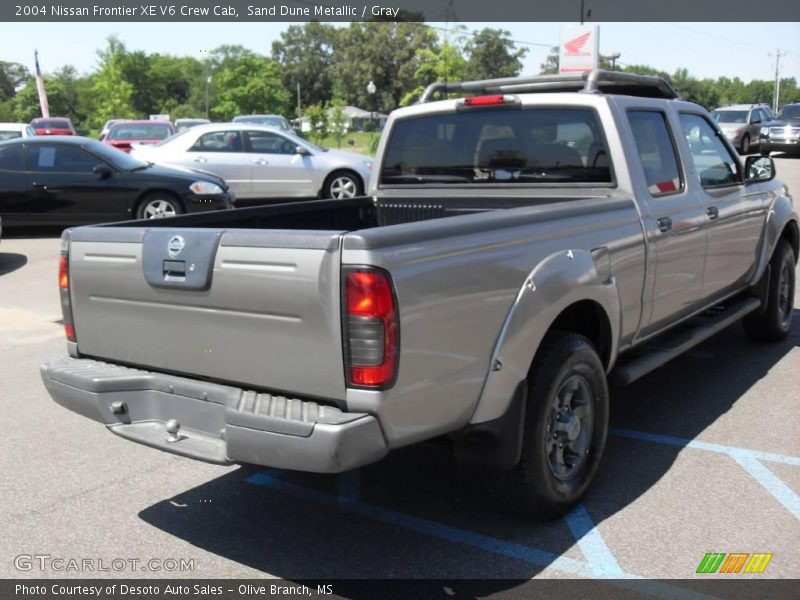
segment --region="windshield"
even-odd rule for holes
[[[21,131],[17,130],[0,130],[0,141],[4,141],[8,140],[22,137]]]
[[[779,113],[778,118],[787,119],[795,119],[800,118],[800,104],[796,104],[783,107]]]
[[[128,171],[142,169],[148,167],[148,163],[144,162],[101,142],[90,140],[83,147],[88,151],[116,167],[119,169]]]
[[[607,184],[612,181],[607,152],[600,124],[594,111],[587,108],[547,108],[503,109],[461,110],[455,113],[404,119],[395,123],[388,142],[381,174],[381,184],[404,185],[422,183],[463,184],[506,183],[524,184],[539,183],[598,183]]]
[[[747,123],[748,111],[744,110],[722,110],[718,111],[714,111],[713,115],[717,122],[722,123]]]
[[[160,140],[168,137],[172,134],[172,130],[169,125],[156,123],[124,123],[112,126],[106,138],[109,140],[149,140],[156,139]]]

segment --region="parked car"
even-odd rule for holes
[[[0,123],[0,141],[4,141],[22,137],[32,137],[36,136],[36,132],[29,124],[21,123]]]
[[[153,144],[161,141],[175,134],[176,130],[172,123],[165,121],[137,120],[122,120],[113,124],[102,142],[125,152],[129,152],[134,144]]]
[[[771,111],[766,107],[759,105],[740,104],[717,108],[711,114],[717,122],[723,133],[742,155],[750,153],[752,146],[759,146],[759,133],[761,128],[771,117]]]
[[[0,143],[0,210],[6,226],[45,224],[73,225],[134,218],[152,218],[229,208],[232,196],[223,180],[211,174],[153,165],[137,160],[98,141],[78,136],[20,138]]]
[[[178,132],[185,130],[198,125],[201,125],[210,123],[209,119],[191,118],[183,118],[181,119],[176,119],[174,123],[175,127]]]
[[[767,156],[773,151],[780,151],[790,154],[800,154],[800,102],[794,102],[784,106],[779,112],[775,119],[763,124],[760,130],[761,154]]]
[[[367,196],[343,201],[324,200],[180,217],[156,225],[137,223],[77,228],[63,235],[61,296],[68,354],[41,365],[42,380],[55,401],[132,441],[215,464],[248,463],[312,472],[341,472],[380,460],[391,450],[426,440],[449,442],[468,473],[487,478],[499,501],[513,511],[543,517],[570,511],[587,491],[600,465],[609,426],[609,381],[624,385],[633,382],[740,319],[752,339],[778,342],[791,330],[800,217],[770,157],[751,156],[742,162],[703,106],[680,100],[666,80],[624,73],[596,71],[589,73],[434,85],[419,103],[393,112],[382,135]],[[698,129],[692,145],[686,133]],[[706,367],[733,370],[734,364]]]
[[[77,135],[74,126],[69,118],[54,117],[48,118],[36,118],[31,121],[30,125],[35,131],[37,135]]]
[[[158,163],[200,168],[216,173],[226,180],[235,194],[239,206],[277,199],[322,197],[341,199],[355,197],[362,194],[370,175],[371,159],[363,155],[318,147],[295,135],[269,127],[242,123],[215,123],[191,128],[157,145],[135,147],[132,152],[137,158]]]
[[[241,115],[234,117],[233,122],[236,123],[244,123],[274,127],[286,132],[294,132],[288,122],[283,116],[277,115]]]
[[[123,121],[123,119],[111,119],[107,120],[100,132],[98,139],[101,141],[103,141],[107,135],[111,127],[116,123]]]

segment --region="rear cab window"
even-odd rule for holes
[[[582,107],[555,108],[543,107],[498,107],[406,118],[395,122],[386,147],[380,178],[380,185],[410,185],[424,183],[483,185],[493,183],[534,185],[539,184],[577,184],[612,185],[613,178],[607,147],[599,118],[594,109]]]

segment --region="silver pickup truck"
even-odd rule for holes
[[[368,196],[340,201],[321,200],[175,217],[158,223],[138,221],[71,229],[64,233],[59,277],[68,355],[43,364],[40,375],[54,400],[130,440],[184,456],[219,464],[248,463],[315,472],[340,472],[378,461],[392,449],[437,437],[452,442],[457,459],[485,475],[507,508],[540,517],[564,512],[584,494],[599,465],[608,429],[609,383],[628,384],[739,319],[752,339],[774,342],[786,336],[792,319],[799,217],[770,157],[740,159],[703,107],[680,100],[666,81],[656,78],[598,71],[588,74],[431,85],[417,105],[393,112],[378,147]]]

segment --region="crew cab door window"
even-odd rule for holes
[[[718,136],[716,131],[706,119],[700,115],[688,113],[680,113],[680,120],[687,140],[694,165],[703,187],[734,185],[742,182],[741,174],[736,160],[729,152]]]
[[[678,192],[682,190],[684,185],[678,165],[678,160],[674,144],[665,120],[665,115],[659,111],[640,111],[630,110],[627,115],[643,168],[648,190],[652,196],[661,196]]]

